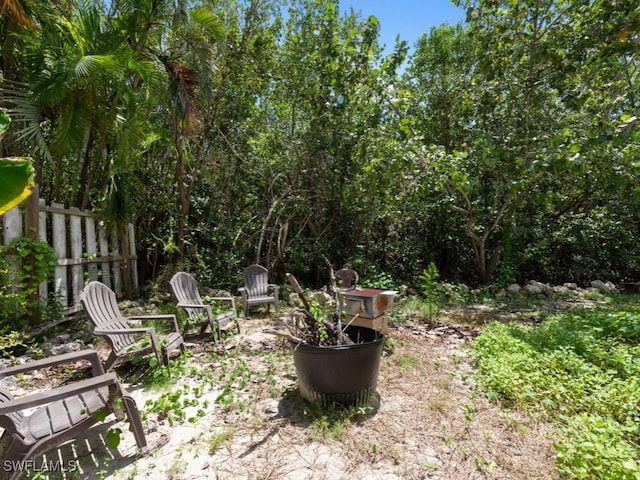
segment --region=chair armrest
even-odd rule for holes
[[[149,314],[151,315],[145,315],[127,316],[126,319],[131,320],[163,320],[170,321],[175,320],[175,315],[171,314],[159,314],[155,315]]]
[[[182,303],[177,303],[177,306],[183,308],[204,308],[205,306],[204,304],[200,304]]]
[[[145,328],[141,327],[139,328],[132,328],[117,330],[106,330],[94,329],[93,333],[97,335],[127,335],[145,333],[150,334],[155,333],[155,329],[150,327]]]
[[[92,332],[97,335],[121,335],[144,334],[148,334],[150,339],[151,345],[157,356],[159,355],[159,348],[161,344],[154,328],[127,328],[129,329],[113,330],[102,330],[96,329]]]
[[[118,378],[114,372],[78,381],[71,384],[32,394],[19,398],[15,398],[9,401],[0,403],[0,415],[48,404],[58,400],[65,399],[81,393],[94,390],[101,387],[118,384]]]
[[[218,301],[226,301],[230,302],[232,311],[233,309],[233,316],[237,316],[235,297],[231,296],[229,297],[209,297],[213,300]],[[226,315],[226,313],[222,314],[219,314],[216,316],[217,318]]]
[[[97,352],[93,350],[88,349],[86,350],[78,351],[49,357],[31,362],[21,365],[10,367],[0,370],[0,378],[27,372],[39,369],[62,364],[74,362],[80,360],[86,360],[90,362],[92,366],[92,371],[94,376],[102,375],[105,373]]]
[[[229,296],[231,297],[210,297],[211,300],[218,301],[227,301],[231,303],[231,306],[235,312],[236,306],[235,297]]]
[[[243,302],[244,303],[247,301],[248,297],[248,292],[246,288],[245,287],[241,287],[237,289],[240,294]]]
[[[171,314],[151,314],[149,315],[133,316],[125,317],[129,320],[138,320],[142,321],[153,320],[161,320],[166,321],[171,323],[174,331],[179,332],[177,320],[175,315]]]
[[[235,299],[232,297],[208,297],[209,299],[217,301],[232,301],[232,303]]]

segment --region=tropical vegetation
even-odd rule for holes
[[[597,277],[615,281],[637,279],[640,268],[638,249],[638,57],[640,20],[634,0],[613,2],[566,0],[460,0],[453,2],[467,11],[466,23],[440,26],[425,32],[413,49],[401,39],[387,51],[379,42],[379,20],[342,9],[337,1],[283,0],[197,2],[152,0],[12,2],[4,7],[2,30],[2,102],[15,122],[2,143],[5,156],[31,155],[43,199],[103,212],[117,226],[132,220],[136,226],[144,280],[154,279],[165,266],[183,262],[206,266],[209,283],[236,285],[238,272],[249,260],[262,262],[281,279],[290,270],[307,283],[324,279],[322,254],[338,265],[349,262],[371,280],[383,274],[416,285],[423,270],[433,261],[444,279],[481,283],[536,280],[585,282]]]
[[[640,11],[635,0],[451,0],[466,11],[466,22],[431,28],[412,46],[399,37],[394,45],[380,45],[380,20],[343,9],[338,0],[70,0],[2,2],[0,29],[0,106],[13,119],[0,114],[0,209],[10,208],[30,193],[33,172],[43,200],[100,212],[114,230],[135,223],[141,284],[158,282],[177,269],[197,270],[200,281],[212,287],[236,288],[242,269],[251,262],[265,265],[280,284],[291,271],[305,286],[326,283],[325,256],[336,266],[351,265],[367,285],[390,287],[405,284],[423,292],[425,321],[434,322],[444,301],[439,295],[452,282],[501,287],[533,279],[543,282],[587,284],[596,278],[618,282],[640,281],[640,54]],[[492,397],[562,425],[564,437],[557,442],[558,470],[569,478],[640,478],[638,459],[638,348],[640,317],[636,304],[557,315],[535,326],[492,324],[472,348],[482,387]],[[17,293],[6,280],[0,288],[3,341],[22,346],[24,338],[14,334],[41,278],[26,272],[17,279],[31,288]],[[53,268],[52,253],[19,239],[8,248],[18,257],[39,251],[38,271]],[[2,256],[0,277],[13,276],[13,258]]]

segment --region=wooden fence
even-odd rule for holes
[[[130,297],[138,291],[137,259],[133,224],[129,224],[123,235],[119,236],[114,232],[109,232],[102,221],[94,213],[73,208],[66,208],[61,204],[45,205],[44,200],[38,198],[37,189],[27,200],[2,216],[3,229],[0,240],[7,246],[14,238],[22,236],[41,240],[50,244],[55,251],[57,262],[54,278],[51,282],[43,282],[39,287],[39,295],[42,300],[46,299],[50,292],[56,292],[67,315],[80,311],[79,295],[85,284],[92,280],[98,280],[106,284],[120,297]]]

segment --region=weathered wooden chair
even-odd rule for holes
[[[124,317],[119,310],[115,293],[101,282],[91,281],[83,290],[80,295],[80,302],[94,326],[94,334],[104,337],[111,349],[111,354],[104,364],[107,371],[119,360],[123,361],[153,353],[159,361],[168,366],[170,356],[179,349],[184,351],[184,340],[179,331],[175,315],[149,315]],[[169,324],[168,333],[158,334],[154,327],[132,327],[129,321],[165,321]]]
[[[0,480],[13,480],[19,478],[38,456],[86,431],[104,417],[99,411],[109,414],[113,413],[118,420],[128,419],[138,447],[142,452],[147,452],[148,448],[139,413],[135,401],[120,384],[115,373],[105,373],[97,352],[92,349],[55,356],[0,370],[0,378],[19,375],[28,372],[63,364],[74,363],[83,360],[91,363],[92,377],[80,380],[44,391],[16,398],[6,389],[0,387],[0,427],[5,430],[0,438],[0,458],[4,461],[0,473]]]
[[[244,286],[238,289],[242,297],[244,316],[248,317],[250,307],[266,304],[273,304],[276,312],[279,312],[279,285],[268,283],[268,270],[262,266],[255,264],[245,268],[243,272],[243,280]]]
[[[197,281],[189,274],[185,272],[179,272],[174,275],[170,281],[170,286],[172,291],[178,302],[177,306],[185,310],[189,318],[189,320],[185,326],[182,334],[185,337],[190,326],[194,325],[200,327],[200,334],[204,334],[209,325],[215,338],[221,338],[222,328],[232,321],[240,334],[240,330],[234,297],[208,297],[208,299],[219,304],[228,304],[228,307],[224,307],[221,313],[214,314],[212,305],[205,304],[199,292]]]
[[[335,275],[337,287],[343,289],[349,289],[356,288],[359,278],[358,274],[355,270],[347,268],[336,270]]]

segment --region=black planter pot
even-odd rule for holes
[[[299,391],[302,397],[311,402],[318,402],[325,406],[335,402],[345,405],[369,405],[375,395],[380,361],[385,336],[376,330],[360,326],[348,326],[345,332],[355,343],[351,345],[329,346],[317,346],[292,342],[293,356],[299,384]]]

